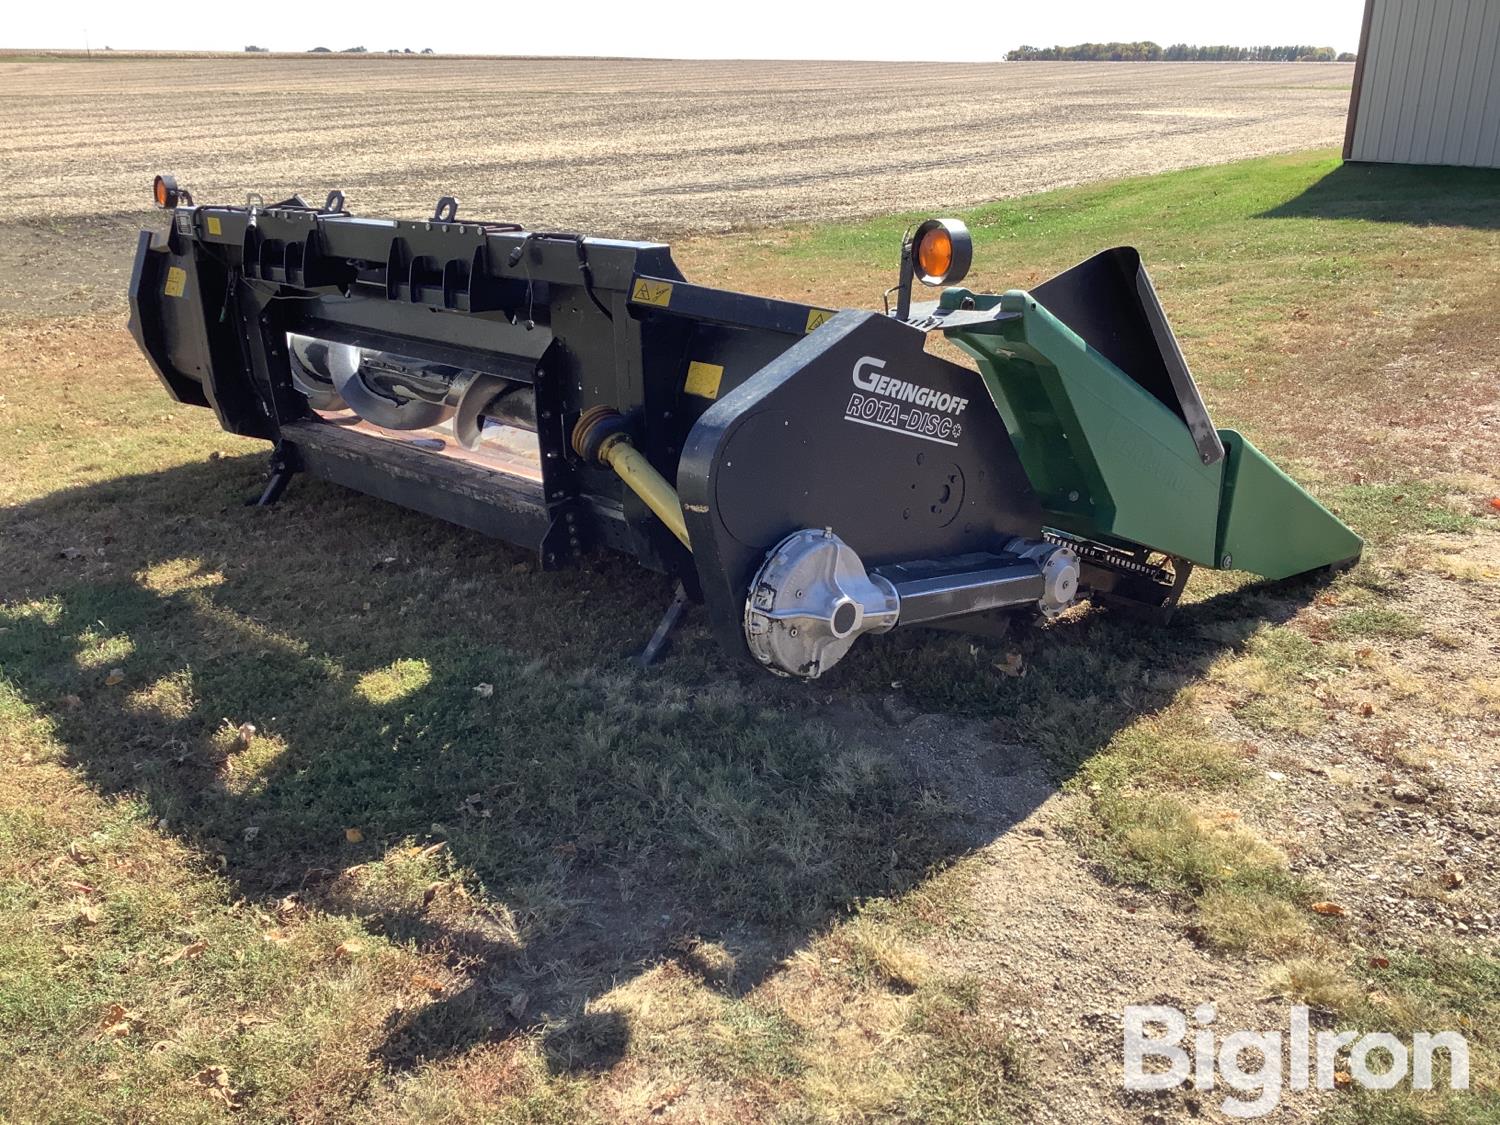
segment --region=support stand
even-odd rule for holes
[[[247,506],[268,507],[275,504],[282,496],[296,472],[296,468],[284,450],[278,445],[273,451],[270,458],[270,474],[268,482],[258,499],[247,501]]]
[[[678,582],[674,595],[656,629],[644,649],[635,660],[639,666],[644,668],[653,665],[668,646],[672,634],[690,603],[689,598],[683,584]]]

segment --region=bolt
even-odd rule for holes
[[[1078,502],[1080,495],[1077,490],[1073,490],[1068,493],[1068,500],[1071,502]]]

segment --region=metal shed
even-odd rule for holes
[[[1490,167],[1500,166],[1500,0],[1367,0],[1342,155],[1350,161]]]

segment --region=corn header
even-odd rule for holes
[[[1017,614],[1050,619],[1083,600],[1162,618],[1172,611],[1193,566],[1245,570],[1273,580],[1354,562],[1362,542],[1236,431],[1215,429],[1137,253],[1109,249],[1031,290],[982,295],[959,286],[971,260],[970,235],[956,220],[929,220],[903,241],[893,309],[834,309],[692,285],[663,244],[541,231],[462,217],[449,197],[423,222],[355,217],[336,191],[326,201],[200,205],[168,177],[158,177],[155,197],[172,219],[166,237],[142,231],[130,284],[131,330],[174,400],[212,409],[225,431],[273,442],[270,478],[259,503],[275,503],[295,473],[309,473],[527,548],[549,569],[601,548],[624,552],[679,581],[678,594],[647,652],[655,652],[685,604],[701,601],[723,646],[779,673],[811,679],[830,669],[861,635],[920,625],[991,633]],[[972,368],[945,358],[928,346],[939,335],[973,359]],[[936,301],[912,302],[917,282],[937,289]]]

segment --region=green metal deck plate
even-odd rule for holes
[[[1185,422],[1022,290],[998,297],[974,297],[977,307],[1022,315],[952,328],[946,334],[976,360],[986,386],[1004,420],[1050,524],[1057,529],[1102,541],[1144,546],[1204,566],[1243,569],[1274,579],[1358,558],[1361,540],[1235,431],[1219,431],[1227,456],[1206,464]]]

